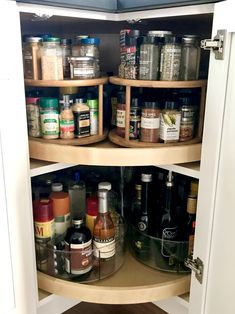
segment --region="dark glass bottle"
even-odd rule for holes
[[[73,226],[69,227],[65,236],[65,269],[67,273],[77,275],[82,275],[88,272],[92,269],[92,238],[90,230],[85,226],[83,224],[83,219],[78,219],[72,221]]]
[[[132,222],[134,226],[138,228],[139,216],[140,218],[141,212],[141,194],[142,186],[140,184],[136,184],[135,187],[135,196],[132,204],[131,217],[131,222]]]
[[[165,202],[163,214],[161,220],[161,227],[160,225],[161,233],[162,245],[161,249],[161,253],[164,257],[169,258],[168,262],[171,266],[173,263],[173,258],[176,254],[177,246],[171,241],[176,241],[178,238],[178,224],[177,220],[175,204],[176,204],[174,184],[173,179],[172,173],[170,170],[167,177],[165,193]]]

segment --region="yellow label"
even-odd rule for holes
[[[54,219],[53,220],[46,222],[34,222],[35,233],[35,237],[40,238],[51,238],[53,237],[55,232],[55,228]]]

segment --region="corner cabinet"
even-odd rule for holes
[[[59,314],[80,301],[119,304],[154,302],[169,313],[212,314],[221,313],[223,304],[226,314],[235,313],[235,308],[229,293],[233,286],[232,277],[227,273],[233,271],[234,249],[230,257],[227,250],[223,250],[225,257],[224,264],[215,270],[213,258],[219,257],[219,243],[225,243],[232,248],[232,224],[235,219],[229,197],[225,209],[221,207],[222,197],[219,188],[223,182],[224,164],[234,170],[234,151],[228,151],[226,155],[226,136],[234,132],[234,124],[229,124],[230,130],[225,126],[229,123],[231,104],[234,99],[234,57],[235,53],[234,38],[235,25],[231,14],[233,5],[231,0],[213,4],[189,6],[187,11],[182,7],[133,12],[128,16],[136,20],[141,19],[153,22],[160,21],[163,28],[168,23],[176,23],[180,29],[192,19],[198,25],[204,25],[209,20],[209,28],[204,32],[211,36],[210,23],[213,15],[213,25],[212,36],[216,35],[217,29],[227,29],[225,39],[223,43],[224,55],[222,60],[216,60],[212,51],[210,58],[203,137],[202,143],[197,143],[168,147],[122,148],[106,140],[102,142],[85,146],[67,146],[32,140],[28,141],[26,123],[24,87],[21,47],[21,32],[26,24],[30,31],[32,26],[38,34],[41,26],[45,25],[44,32],[49,23],[39,20],[53,15],[50,28],[55,29],[65,21],[63,30],[66,34],[78,21],[82,27],[87,27],[89,32],[96,26],[102,35],[106,30],[107,38],[115,37],[110,32],[118,33],[117,29],[127,25],[123,21],[128,18],[124,12],[117,15],[99,12],[17,3],[15,1],[1,0],[0,7],[1,35],[7,48],[1,50],[0,71],[2,110],[0,118],[1,177],[4,184],[1,191],[2,199],[6,199],[4,210],[5,215],[1,222],[4,244],[7,244],[7,258],[12,262],[6,274],[4,261],[0,262],[1,275],[8,284],[3,312],[20,314],[49,313]],[[194,177],[200,178],[194,258],[200,258],[203,263],[203,277],[202,284],[198,282],[194,275],[179,275],[152,270],[136,261],[127,253],[124,265],[113,276],[92,284],[79,284],[56,279],[36,271],[30,177],[40,174],[66,168],[76,164],[90,165],[123,166],[156,165]],[[190,291],[189,303],[174,297]],[[229,225],[230,232],[226,232],[226,240],[217,233],[226,227],[225,223]],[[225,277],[228,282],[220,284],[215,278],[215,273],[221,278]],[[221,219],[222,213],[224,209],[227,219]],[[225,184],[233,184],[226,176]],[[9,25],[11,20],[11,27],[6,32],[5,25]],[[200,168],[195,162],[201,160]],[[38,293],[38,288],[47,291]]]

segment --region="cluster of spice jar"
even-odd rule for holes
[[[119,68],[119,77],[127,79],[154,80],[172,81],[183,80],[197,80],[199,76],[200,56],[200,41],[198,37],[194,35],[175,36],[169,31],[160,31],[156,30],[148,31],[147,36],[142,36],[139,30],[124,29],[120,31],[120,56],[121,62]]]
[[[159,94],[155,96],[155,100],[149,99],[143,95],[142,98],[133,96],[131,100],[129,138],[131,140],[139,140],[142,142],[158,143],[159,142],[165,143],[184,142],[193,139],[195,136],[198,124],[198,111],[199,93],[190,89],[183,89],[179,90],[173,89],[167,90],[158,90]],[[122,137],[125,137],[125,119],[126,115],[125,92],[120,90],[117,94],[117,101],[116,110],[113,114],[116,121],[116,134]]]
[[[23,53],[24,75],[25,79],[44,80],[82,79],[90,79],[100,77],[99,56],[99,50],[100,38],[92,38],[87,35],[77,36],[74,40],[65,38],[59,38],[43,34],[45,35],[31,36],[25,36],[23,40]]]
[[[78,87],[60,87],[60,95],[59,99],[54,97],[26,97],[26,107],[28,131],[29,136],[34,137],[42,137],[46,139],[55,139],[59,138],[64,139],[82,138],[84,137],[98,134],[98,100],[95,92],[88,92],[82,96],[76,93]]]

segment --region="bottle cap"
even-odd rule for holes
[[[37,97],[27,97],[26,100],[26,104],[35,104],[36,103],[37,104],[39,100],[39,98]]]
[[[109,182],[100,182],[98,185],[98,189],[100,190],[101,189],[105,189],[110,191],[112,187],[111,183]]]
[[[40,100],[40,107],[43,108],[51,108],[58,109],[58,100],[57,98],[53,98],[41,97]]]
[[[53,207],[52,200],[50,199],[39,199],[41,200],[37,200],[33,201],[33,213],[34,221],[43,222],[53,220],[54,217],[53,212]]]
[[[42,42],[42,38],[41,37],[37,37],[29,36],[30,37],[26,37],[25,40],[26,43],[35,43]]]
[[[146,174],[142,173],[141,176],[141,181],[144,182],[151,182],[152,180],[152,174]]]
[[[141,191],[142,189],[142,185],[138,184],[135,184],[135,190]]]
[[[171,31],[159,30],[151,30],[149,31],[148,32],[148,36],[164,37],[167,35],[172,35],[172,32]]]
[[[72,219],[72,225],[82,225],[83,223],[83,219],[79,217],[77,218]]]
[[[61,183],[52,183],[51,188],[53,192],[58,192],[63,191],[63,184]]]
[[[54,217],[61,216],[63,216],[69,213],[70,211],[70,201],[68,193],[60,191],[61,192],[52,192],[50,196],[53,202],[53,209]]]
[[[77,170],[74,174],[75,181],[78,182],[80,181],[80,172],[78,171]]]
[[[52,37],[46,37],[48,38],[43,38],[43,42],[49,42],[60,43],[60,38]]]
[[[182,38],[182,44],[187,45],[187,44],[192,45],[196,45],[198,46],[200,41],[198,36],[196,35],[184,35]]]
[[[82,38],[80,42],[82,43],[80,44],[95,45],[99,45],[100,43],[100,39],[98,38]]]
[[[173,179],[172,171],[169,171],[168,174],[166,183],[166,187],[170,187],[174,186]]]

